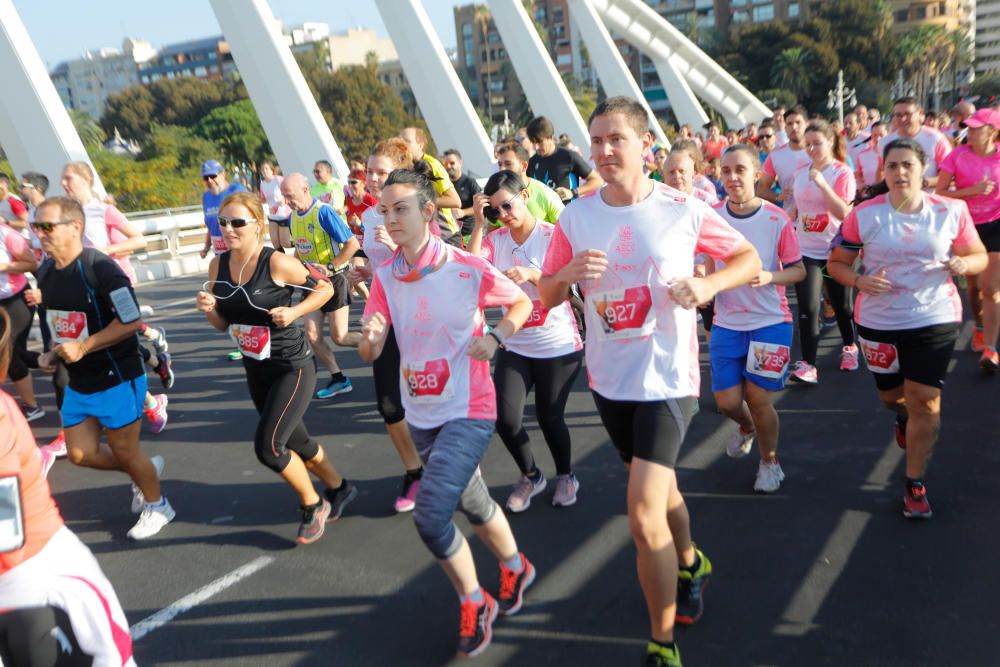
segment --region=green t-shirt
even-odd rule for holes
[[[345,205],[345,193],[343,184],[336,178],[332,177],[325,185],[318,182],[311,186],[310,193],[312,197],[330,205],[338,212],[344,211]]]
[[[565,207],[561,200],[554,190],[536,179],[528,178],[527,192],[528,196],[526,204],[529,211],[535,218],[554,224],[558,221],[559,216]]]

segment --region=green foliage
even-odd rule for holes
[[[571,96],[582,118],[586,122],[597,105],[597,92],[590,86],[582,82],[573,73],[564,73],[562,77]]]
[[[179,164],[200,166],[201,162],[207,159],[216,159],[220,157],[218,148],[212,142],[194,134],[190,129],[184,127],[165,125],[154,125],[141,147],[141,151],[138,157],[139,161],[147,161],[163,157],[174,158]]]
[[[232,164],[246,164],[256,171],[256,165],[273,153],[251,100],[242,100],[227,106],[216,108],[193,127],[193,133],[217,145],[225,158],[225,162]]]
[[[96,120],[85,111],[78,109],[74,109],[69,112],[75,129],[81,140],[85,148],[89,151],[101,147],[104,143],[106,139],[106,134]]]
[[[985,98],[996,97],[1000,97],[1000,72],[990,72],[977,77],[970,87],[970,94]]]
[[[768,88],[757,93],[757,97],[765,104],[772,108],[782,106],[789,108],[798,104],[798,96],[793,92],[789,90],[781,88]]]
[[[773,62],[770,74],[770,81],[775,87],[787,89],[800,98],[810,90],[815,71],[813,66],[815,59],[811,51],[799,46],[785,48]]]
[[[106,190],[116,198],[119,208],[124,211],[150,210],[199,204],[203,189],[199,178],[198,165],[181,165],[173,156],[164,156],[142,161],[100,150],[91,155],[95,167],[100,175]]]

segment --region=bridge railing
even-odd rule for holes
[[[197,252],[202,248],[205,231],[204,220],[201,206],[191,206],[130,213],[126,214],[127,219],[146,237],[147,246],[144,251],[136,254],[136,259],[140,260],[177,259],[183,255]]]

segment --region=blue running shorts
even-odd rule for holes
[[[772,391],[783,390],[788,376],[793,330],[792,322],[784,322],[748,331],[736,331],[716,325],[712,329],[709,348],[713,392],[721,391],[742,384],[746,379],[762,388]]]
[[[119,429],[134,422],[142,417],[144,401],[147,390],[147,380],[145,374],[133,379],[125,381],[109,389],[88,394],[79,393],[67,385],[61,410],[63,427],[68,428],[78,425],[90,417],[96,417],[102,426],[111,430]]]

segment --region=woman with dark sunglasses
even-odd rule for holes
[[[532,312],[521,331],[507,339],[497,354],[494,379],[497,390],[497,431],[522,473],[507,501],[507,508],[514,513],[528,510],[532,498],[546,489],[546,478],[536,465],[523,422],[524,408],[528,393],[534,388],[536,416],[556,467],[556,487],[552,502],[553,506],[569,506],[575,503],[579,483],[572,471],[570,434],[564,418],[565,407],[574,382],[582,366],[582,342],[568,301],[552,309],[542,308],[536,286],[555,226],[534,218],[526,206],[527,195],[525,183],[514,171],[503,170],[490,177],[482,193],[473,198],[475,225],[470,241],[470,253],[480,254],[519,286],[533,301]],[[485,218],[500,221],[504,225],[483,238]]]

